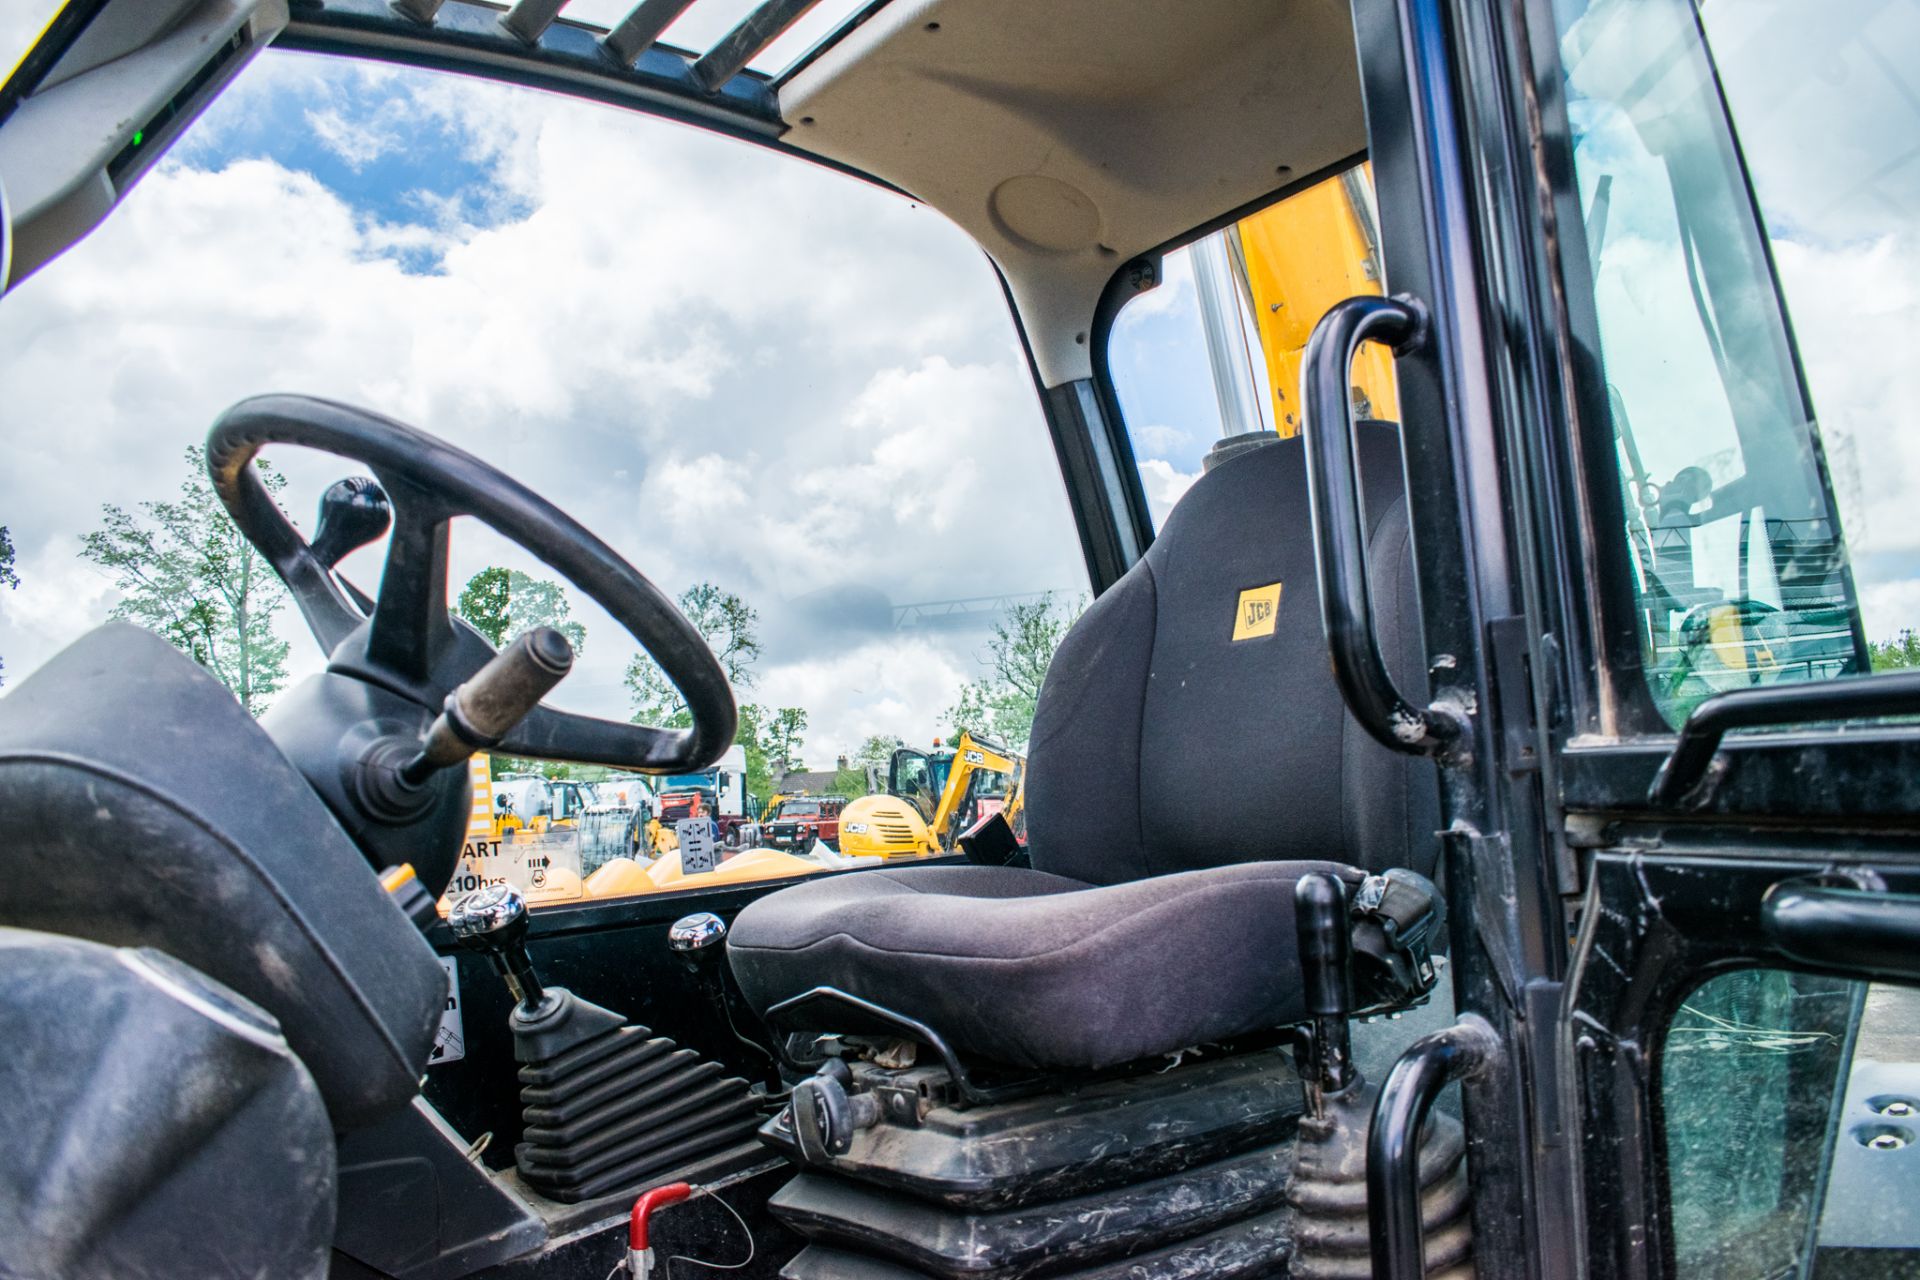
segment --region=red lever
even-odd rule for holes
[[[649,1218],[656,1209],[688,1199],[692,1194],[692,1187],[687,1183],[681,1182],[653,1188],[641,1194],[635,1202],[631,1212],[629,1242],[630,1251],[643,1252],[649,1248],[648,1238]]]

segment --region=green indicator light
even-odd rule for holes
[[[139,147],[144,142],[144,130],[135,131],[130,144],[135,147]]]

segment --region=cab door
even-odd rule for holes
[[[1558,1113],[1565,1153],[1533,1165],[1544,1201],[1568,1191],[1570,1262],[1593,1276],[1741,1280],[1920,1275],[1920,729],[1920,682],[1901,646],[1920,622],[1919,522],[1896,499],[1920,474],[1907,443],[1915,404],[1910,352],[1881,338],[1918,320],[1920,176],[1904,172],[1915,108],[1906,70],[1920,60],[1920,15],[1913,7],[1540,0],[1453,26],[1465,60],[1492,73],[1472,95],[1464,151],[1509,166],[1510,189],[1483,175],[1478,216],[1510,342],[1490,360],[1510,431],[1505,486],[1535,569],[1523,663],[1538,680],[1503,713],[1540,741],[1545,830],[1537,857],[1560,888],[1572,949],[1557,990],[1551,1070],[1532,1079],[1536,1114]]]
[[[1920,327],[1920,173],[1909,147],[1920,126],[1920,11],[1913,5],[1820,6],[1692,0],[1521,0],[1509,6],[1401,0],[1353,6],[1391,305],[1360,299],[1347,333],[1394,343],[1430,678],[1420,697],[1369,678],[1363,583],[1321,570],[1334,660],[1357,716],[1432,742],[1444,777],[1455,1003],[1493,1026],[1500,1050],[1465,1082],[1477,1275],[1697,1280],[1920,1275],[1920,671],[1920,531],[1912,342]],[[1346,390],[1337,373],[1318,398],[1325,419]]]

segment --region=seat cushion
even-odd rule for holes
[[[1302,1020],[1292,897],[1297,879],[1312,871],[1329,872],[1356,886],[1363,873],[1338,864],[1297,861],[1238,864],[1107,886],[1011,867],[941,866],[861,871],[795,886],[753,902],[737,917],[727,945],[732,968],[748,1000],[760,1012],[821,985],[833,987],[925,1022],[963,1053],[1026,1069],[1094,1069]]]

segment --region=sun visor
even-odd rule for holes
[[[112,0],[86,18],[81,4],[58,16],[0,90],[0,179],[11,198],[11,260],[0,286],[8,289],[90,232],[245,64],[287,24],[286,0]]]

